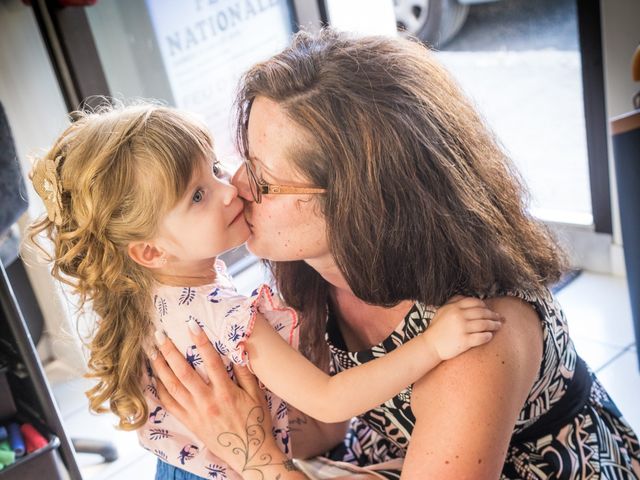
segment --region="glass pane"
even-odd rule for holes
[[[171,0],[111,0],[86,9],[105,73],[112,94],[124,98],[139,97],[161,99],[174,106],[192,111],[202,116],[213,133],[218,155],[223,159],[234,155],[230,114],[236,86],[240,75],[255,63],[270,56],[287,45],[293,31],[292,10],[287,2],[275,0],[249,0],[241,2],[202,0],[179,2]]]
[[[545,220],[592,225],[592,216],[582,88],[581,65],[575,0],[498,0],[490,3],[460,0],[403,1],[395,0],[399,24],[409,27],[436,46],[438,56],[472,98],[520,170],[532,194],[531,209],[534,214]]]
[[[186,2],[171,0],[108,0],[86,9],[92,31],[111,94],[122,99],[137,97],[162,100],[170,105],[196,113],[203,118],[212,132],[218,157],[229,170],[234,170],[238,160],[234,145],[231,112],[237,84],[240,77],[249,67],[279,51],[288,45],[293,29],[292,9],[289,2],[281,0],[248,0],[240,2],[226,0],[197,0]],[[241,246],[222,255],[233,275],[254,264],[256,259]]]

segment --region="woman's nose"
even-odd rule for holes
[[[231,184],[236,187],[238,195],[244,199],[251,201],[252,197],[248,181],[247,173],[244,164],[240,164],[240,165],[233,175],[231,180]]]

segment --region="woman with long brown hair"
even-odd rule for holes
[[[298,33],[289,48],[251,69],[243,78],[238,97],[238,146],[246,161],[233,180],[246,202],[245,215],[251,229],[247,248],[270,263],[281,297],[301,314],[301,350],[316,363],[336,373],[382,356],[429,327],[434,308],[461,294],[479,297],[507,319],[493,341],[446,362],[390,400],[353,420],[344,443],[344,425],[326,426],[292,413],[294,456],[315,456],[334,446],[331,458],[365,464],[404,458],[403,469],[378,471],[384,478],[420,478],[633,479],[640,475],[638,439],[593,374],[575,352],[562,311],[548,288],[565,271],[564,255],[544,226],[528,214],[524,186],[502,149],[457,85],[424,47],[412,41],[382,37],[353,38],[327,30],[315,35]],[[221,432],[235,432],[249,443],[252,437],[243,422],[250,407],[260,406],[250,375],[240,372],[242,390],[220,379],[208,387],[189,372],[168,342],[160,348],[176,375],[159,356],[153,366],[169,388],[161,392],[164,404],[216,452],[230,458],[239,452],[219,441]],[[246,455],[234,463],[245,478],[259,478]],[[327,189],[323,195],[285,194],[289,186]],[[195,339],[213,371],[220,365],[199,338]],[[257,455],[270,440],[264,437],[253,450]],[[226,413],[220,413],[221,402],[231,402]]]

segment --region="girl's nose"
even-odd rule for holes
[[[230,205],[233,201],[238,195],[238,189],[233,185],[225,182],[223,183],[224,187],[223,196],[223,204],[226,206]]]
[[[253,199],[250,189],[248,181],[247,173],[244,164],[241,164],[235,172],[231,180],[231,184],[237,188],[237,194],[241,197],[246,200],[252,201]]]

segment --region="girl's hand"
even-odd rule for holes
[[[159,353],[150,355],[156,377],[159,398],[166,410],[180,421],[203,442],[212,453],[225,461],[246,479],[263,478],[280,475],[282,479],[300,479],[305,478],[277,446],[271,433],[272,429],[270,414],[264,396],[255,378],[246,367],[233,366],[238,385],[231,380],[221,359],[202,330],[194,323],[190,326],[192,339],[203,361],[209,379],[208,383],[191,367],[169,339],[161,332],[156,332],[156,341]]]
[[[441,360],[446,360],[454,357],[471,348],[482,345],[490,341],[495,333],[502,325],[503,317],[499,314],[487,308],[486,304],[480,299],[469,297],[455,296],[447,303],[438,309],[428,329],[431,344]]]

